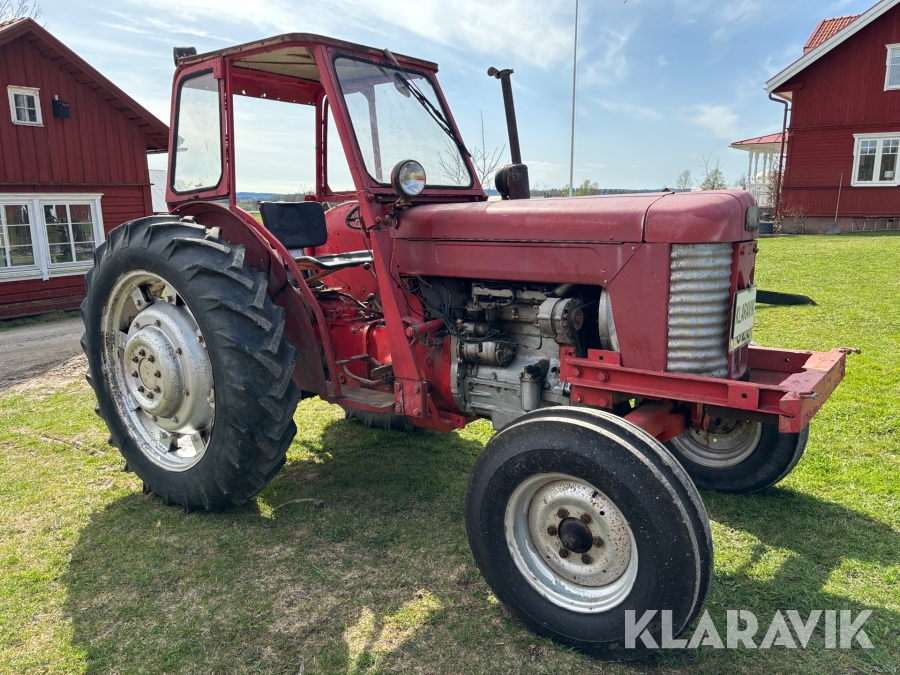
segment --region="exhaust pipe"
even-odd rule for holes
[[[498,170],[495,177],[495,185],[503,200],[514,199],[530,199],[530,189],[527,166],[522,163],[512,89],[511,85],[510,76],[514,71],[510,69],[499,70],[492,67],[488,69],[487,74],[501,81],[508,130],[511,159],[511,163]]]

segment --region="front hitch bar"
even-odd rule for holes
[[[616,392],[638,397],[703,405],[708,413],[717,417],[758,420],[778,424],[780,433],[797,433],[804,429],[845,376],[845,362],[848,353],[860,353],[854,348],[840,348],[825,352],[799,351],[749,346],[748,362],[751,374],[749,382],[626,368],[622,366],[620,353],[589,349],[587,358],[576,358],[574,347],[561,348],[561,380],[570,384],[572,402],[597,407],[612,408]]]

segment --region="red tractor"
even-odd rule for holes
[[[527,168],[520,162],[508,71],[490,71],[503,82],[514,162],[497,173],[501,201],[488,201],[436,79],[437,64],[316,35],[290,34],[201,55],[188,48],[176,50],[167,199],[172,213],[128,222],[111,231],[86,279],[83,345],[100,414],[128,465],[164,503],[215,511],[248,501],[277,475],[296,430],[293,418],[299,400],[318,395],[367,425],[451,431],[487,417],[498,431],[474,465],[466,497],[466,524],[473,557],[496,596],[528,627],[603,659],[635,659],[653,651],[626,632],[626,618],[659,609],[647,628],[657,643],[684,630],[702,608],[714,566],[708,517],[696,486],[730,492],[761,491],[786,477],[804,453],[810,420],[843,378],[846,350],[819,353],[762,348],[750,343],[754,316],[757,209],[750,194],[739,191],[529,200]],[[315,115],[315,192],[303,202],[262,202],[261,223],[236,205],[234,103],[243,96],[310,106]],[[330,187],[329,156],[345,156],[356,189],[341,192]]]

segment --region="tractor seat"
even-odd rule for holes
[[[301,270],[315,270],[329,273],[350,267],[373,263],[372,253],[366,250],[329,255],[309,256],[305,249],[325,245],[328,236],[324,210],[320,203],[312,201],[302,202],[260,202],[260,212],[264,226],[286,247]]]

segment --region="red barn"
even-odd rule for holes
[[[77,307],[84,296],[83,275],[92,264],[93,251],[109,230],[125,221],[153,213],[146,153],[167,151],[169,128],[31,19],[20,19],[0,24],[0,88],[5,93],[8,112],[0,115],[0,319]]]
[[[900,222],[900,168],[897,161],[900,148],[900,0],[883,0],[862,14],[821,21],[804,48],[804,55],[766,83],[769,94],[787,101],[791,107],[781,204],[782,215],[806,217],[807,232],[825,232],[834,224],[837,212],[840,230],[872,228],[877,221],[882,227],[897,227]]]

